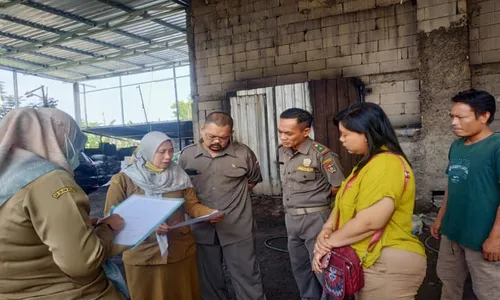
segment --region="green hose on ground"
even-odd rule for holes
[[[264,243],[267,248],[277,251],[281,252],[288,253],[288,250],[273,246],[270,243],[271,241],[279,239],[287,239],[287,237],[285,236],[276,236],[278,237],[273,237],[266,239]]]

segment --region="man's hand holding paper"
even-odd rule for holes
[[[216,223],[222,220],[222,218],[223,220],[225,215],[222,211],[218,216],[215,216],[211,219],[210,220],[211,223]],[[212,213],[212,215],[215,215],[216,214],[220,212],[218,210],[214,210]]]

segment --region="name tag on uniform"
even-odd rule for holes
[[[77,190],[73,187],[63,187],[52,194],[52,197],[56,199],[58,199],[63,195],[69,193],[75,193],[76,191]]]
[[[297,169],[297,170],[307,172],[314,172],[314,168],[310,167],[299,166]]]

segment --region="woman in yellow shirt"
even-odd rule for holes
[[[365,286],[356,295],[356,299],[406,299],[414,299],[426,273],[426,264],[425,249],[416,236],[412,235],[412,217],[415,200],[415,179],[410,165],[399,144],[390,122],[380,106],[372,103],[356,103],[338,114],[334,120],[341,133],[340,140],[349,153],[361,155],[361,160],[341,186],[336,198],[334,209],[317,238],[313,266],[314,271],[321,272],[321,260],[331,249],[350,245],[363,263]],[[368,250],[370,242],[376,232],[381,232],[381,236],[372,249]]]

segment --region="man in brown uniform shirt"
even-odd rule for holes
[[[214,112],[207,116],[204,126],[200,130],[202,138],[199,143],[186,147],[182,152],[179,158],[179,164],[190,176],[198,197],[202,204],[225,213],[225,218],[217,224],[199,223],[192,226],[192,231],[197,243],[198,264],[202,296],[204,300],[228,300],[221,260],[224,258],[231,274],[233,286],[238,300],[265,300],[262,284],[260,269],[256,260],[255,241],[254,233],[255,225],[251,207],[250,190],[258,183],[262,181],[260,170],[255,154],[245,145],[230,140],[233,129],[233,120],[229,115],[219,112]]]
[[[292,269],[302,299],[318,300],[323,298],[322,286],[312,270],[311,264],[316,236],[321,230],[323,225],[329,217],[333,202],[333,195],[341,184],[344,178],[339,161],[338,156],[327,148],[309,138],[313,117],[309,112],[295,107],[284,111],[280,116],[279,127],[279,134],[282,144],[279,148],[279,156],[280,172],[283,190],[283,202],[286,213],[285,219],[288,237],[288,247]]]

